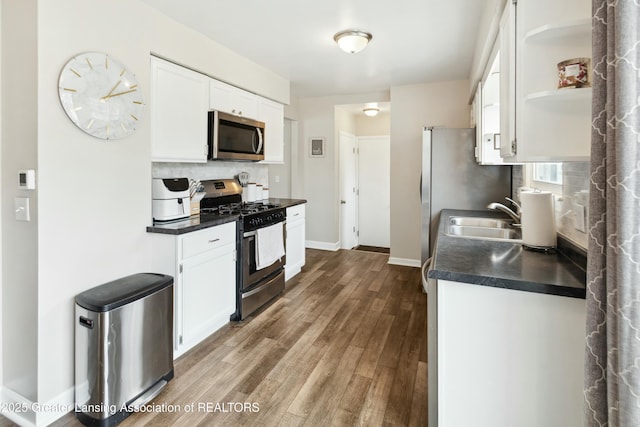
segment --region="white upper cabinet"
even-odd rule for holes
[[[284,105],[258,96],[258,112],[257,119],[265,124],[265,133],[264,152],[265,158],[262,163],[283,163],[284,159]]]
[[[516,50],[515,45],[515,4],[508,2],[501,18],[499,34],[500,50],[500,102],[501,106],[500,111],[500,155],[503,157],[513,157],[515,153],[515,107],[516,103],[515,84],[515,54]]]
[[[151,146],[152,162],[206,162],[208,151],[208,111],[215,110],[264,122],[265,126],[265,163],[283,163],[284,147],[284,106],[280,104],[178,65],[155,57],[151,57],[151,99],[150,103],[151,117]]]
[[[238,116],[256,119],[258,115],[258,96],[249,92],[243,90],[220,81],[214,79],[210,79],[209,86],[209,109],[221,111]]]
[[[511,70],[515,62],[515,74],[511,74],[506,85],[512,90],[506,95],[515,101],[515,114],[509,109],[501,116],[510,115],[510,120],[501,122],[502,145],[500,154],[512,161],[586,161],[589,157],[591,113],[591,88],[574,88],[558,89],[558,63],[572,58],[591,58],[591,2],[587,0],[570,0],[559,2],[552,0],[519,0],[515,5],[508,1],[501,31],[502,49],[507,49],[500,60],[508,58]]]
[[[476,159],[479,164],[488,165],[500,165],[504,164],[504,160],[500,155],[500,121],[501,107],[500,90],[501,74],[499,53],[495,47],[493,53],[485,71],[482,81],[479,82],[474,101],[475,102],[476,116],[475,120],[476,128]]]
[[[207,162],[207,129],[209,98],[209,78],[204,75],[157,58],[151,56],[151,98],[150,103],[151,137],[151,153],[153,161],[182,162]]]

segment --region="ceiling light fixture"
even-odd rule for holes
[[[348,53],[355,53],[359,52],[365,48],[372,38],[372,34],[358,30],[346,30],[336,33],[334,36],[334,40],[342,50]]]
[[[380,111],[379,108],[368,107],[363,109],[364,114],[371,117],[376,116],[379,112]]]

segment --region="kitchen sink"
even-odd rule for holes
[[[454,216],[449,217],[449,222],[446,234],[450,236],[457,237],[497,241],[501,241],[520,242],[522,237],[521,230],[513,227],[512,221],[508,220],[489,218]]]
[[[510,220],[490,218],[454,216],[449,217],[449,221],[450,225],[459,226],[482,227],[503,229],[512,227],[512,221]]]

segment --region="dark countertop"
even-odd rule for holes
[[[519,243],[452,237],[445,234],[448,217],[454,215],[484,217],[503,217],[500,213],[489,211],[443,210],[441,214],[436,249],[428,277],[438,279],[509,289],[579,298],[586,298],[586,272],[559,251],[544,253],[526,249]]]
[[[204,215],[194,215],[186,219],[174,221],[160,222],[156,222],[152,225],[147,227],[146,231],[152,233],[179,235],[219,225],[235,221],[239,219],[241,215],[231,215],[223,217],[215,215]],[[278,204],[285,208],[305,203],[308,201],[301,199],[270,198],[264,203]]]

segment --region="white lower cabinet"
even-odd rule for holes
[[[305,203],[287,208],[286,212],[287,216],[286,231],[286,253],[285,276],[285,282],[300,272],[305,263]]]
[[[236,267],[236,222],[226,224],[176,236],[158,234],[154,236],[154,271],[172,275],[174,279],[174,357],[178,357],[230,321],[230,317],[235,311]]]
[[[583,425],[583,364],[585,328],[585,300],[567,297],[438,280],[437,285],[437,373],[438,425],[452,427],[474,426],[479,427],[559,427]]]

